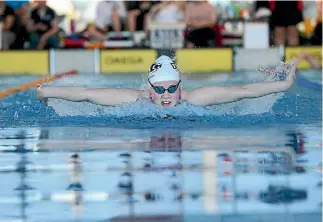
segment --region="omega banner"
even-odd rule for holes
[[[134,72],[148,72],[150,65],[155,61],[156,57],[156,50],[101,50],[101,73],[116,73],[123,72],[121,73]]]

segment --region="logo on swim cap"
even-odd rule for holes
[[[174,69],[175,69],[179,72],[177,65],[173,62],[171,63],[170,63]]]
[[[161,56],[152,64],[149,70],[149,74],[148,78],[152,84],[153,83],[163,81],[172,81],[170,80],[179,81],[180,79],[180,74],[177,66],[171,58],[166,56]]]
[[[156,71],[161,68],[162,64],[158,63],[153,63],[150,68],[150,71],[148,72],[152,73],[152,72]]]

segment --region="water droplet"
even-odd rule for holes
[[[19,116],[17,110],[14,115],[14,119],[18,119]]]

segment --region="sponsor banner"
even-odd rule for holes
[[[280,57],[279,48],[259,49],[249,49],[239,48],[235,50],[235,60],[234,69],[235,71],[250,70],[256,70],[261,66],[262,66],[274,67],[280,64]]]
[[[232,49],[182,49],[176,51],[177,63],[181,72],[201,72],[224,71],[232,71],[233,66],[232,61],[232,55],[233,57]]]
[[[319,46],[307,46],[305,47],[286,47],[285,52],[285,58],[286,62],[296,58],[300,53],[308,53],[312,55],[316,58],[317,58],[320,63],[322,64],[322,48]],[[300,62],[297,68],[300,69],[307,69],[311,68],[311,67],[310,63],[306,61],[301,61],[303,62]]]
[[[55,50],[55,51],[54,55],[50,55],[55,57],[53,60],[51,57],[51,62],[55,64],[50,66],[54,66],[52,70],[50,71],[53,73],[59,73],[64,72],[67,70],[75,69],[79,71],[81,73],[93,73],[96,71],[95,66],[95,58],[94,51],[88,50],[81,50],[66,49],[62,50]],[[99,65],[99,58],[97,62]]]
[[[48,51],[31,51],[25,50],[27,51],[4,51],[0,52],[0,74],[28,74],[45,75],[49,75],[49,55]]]
[[[106,73],[127,72],[148,72],[149,68],[156,58],[156,50],[102,50],[101,53],[100,64],[101,62],[101,73]]]

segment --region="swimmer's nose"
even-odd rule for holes
[[[166,91],[162,94],[162,98],[170,98],[170,93],[169,95],[168,91]]]

